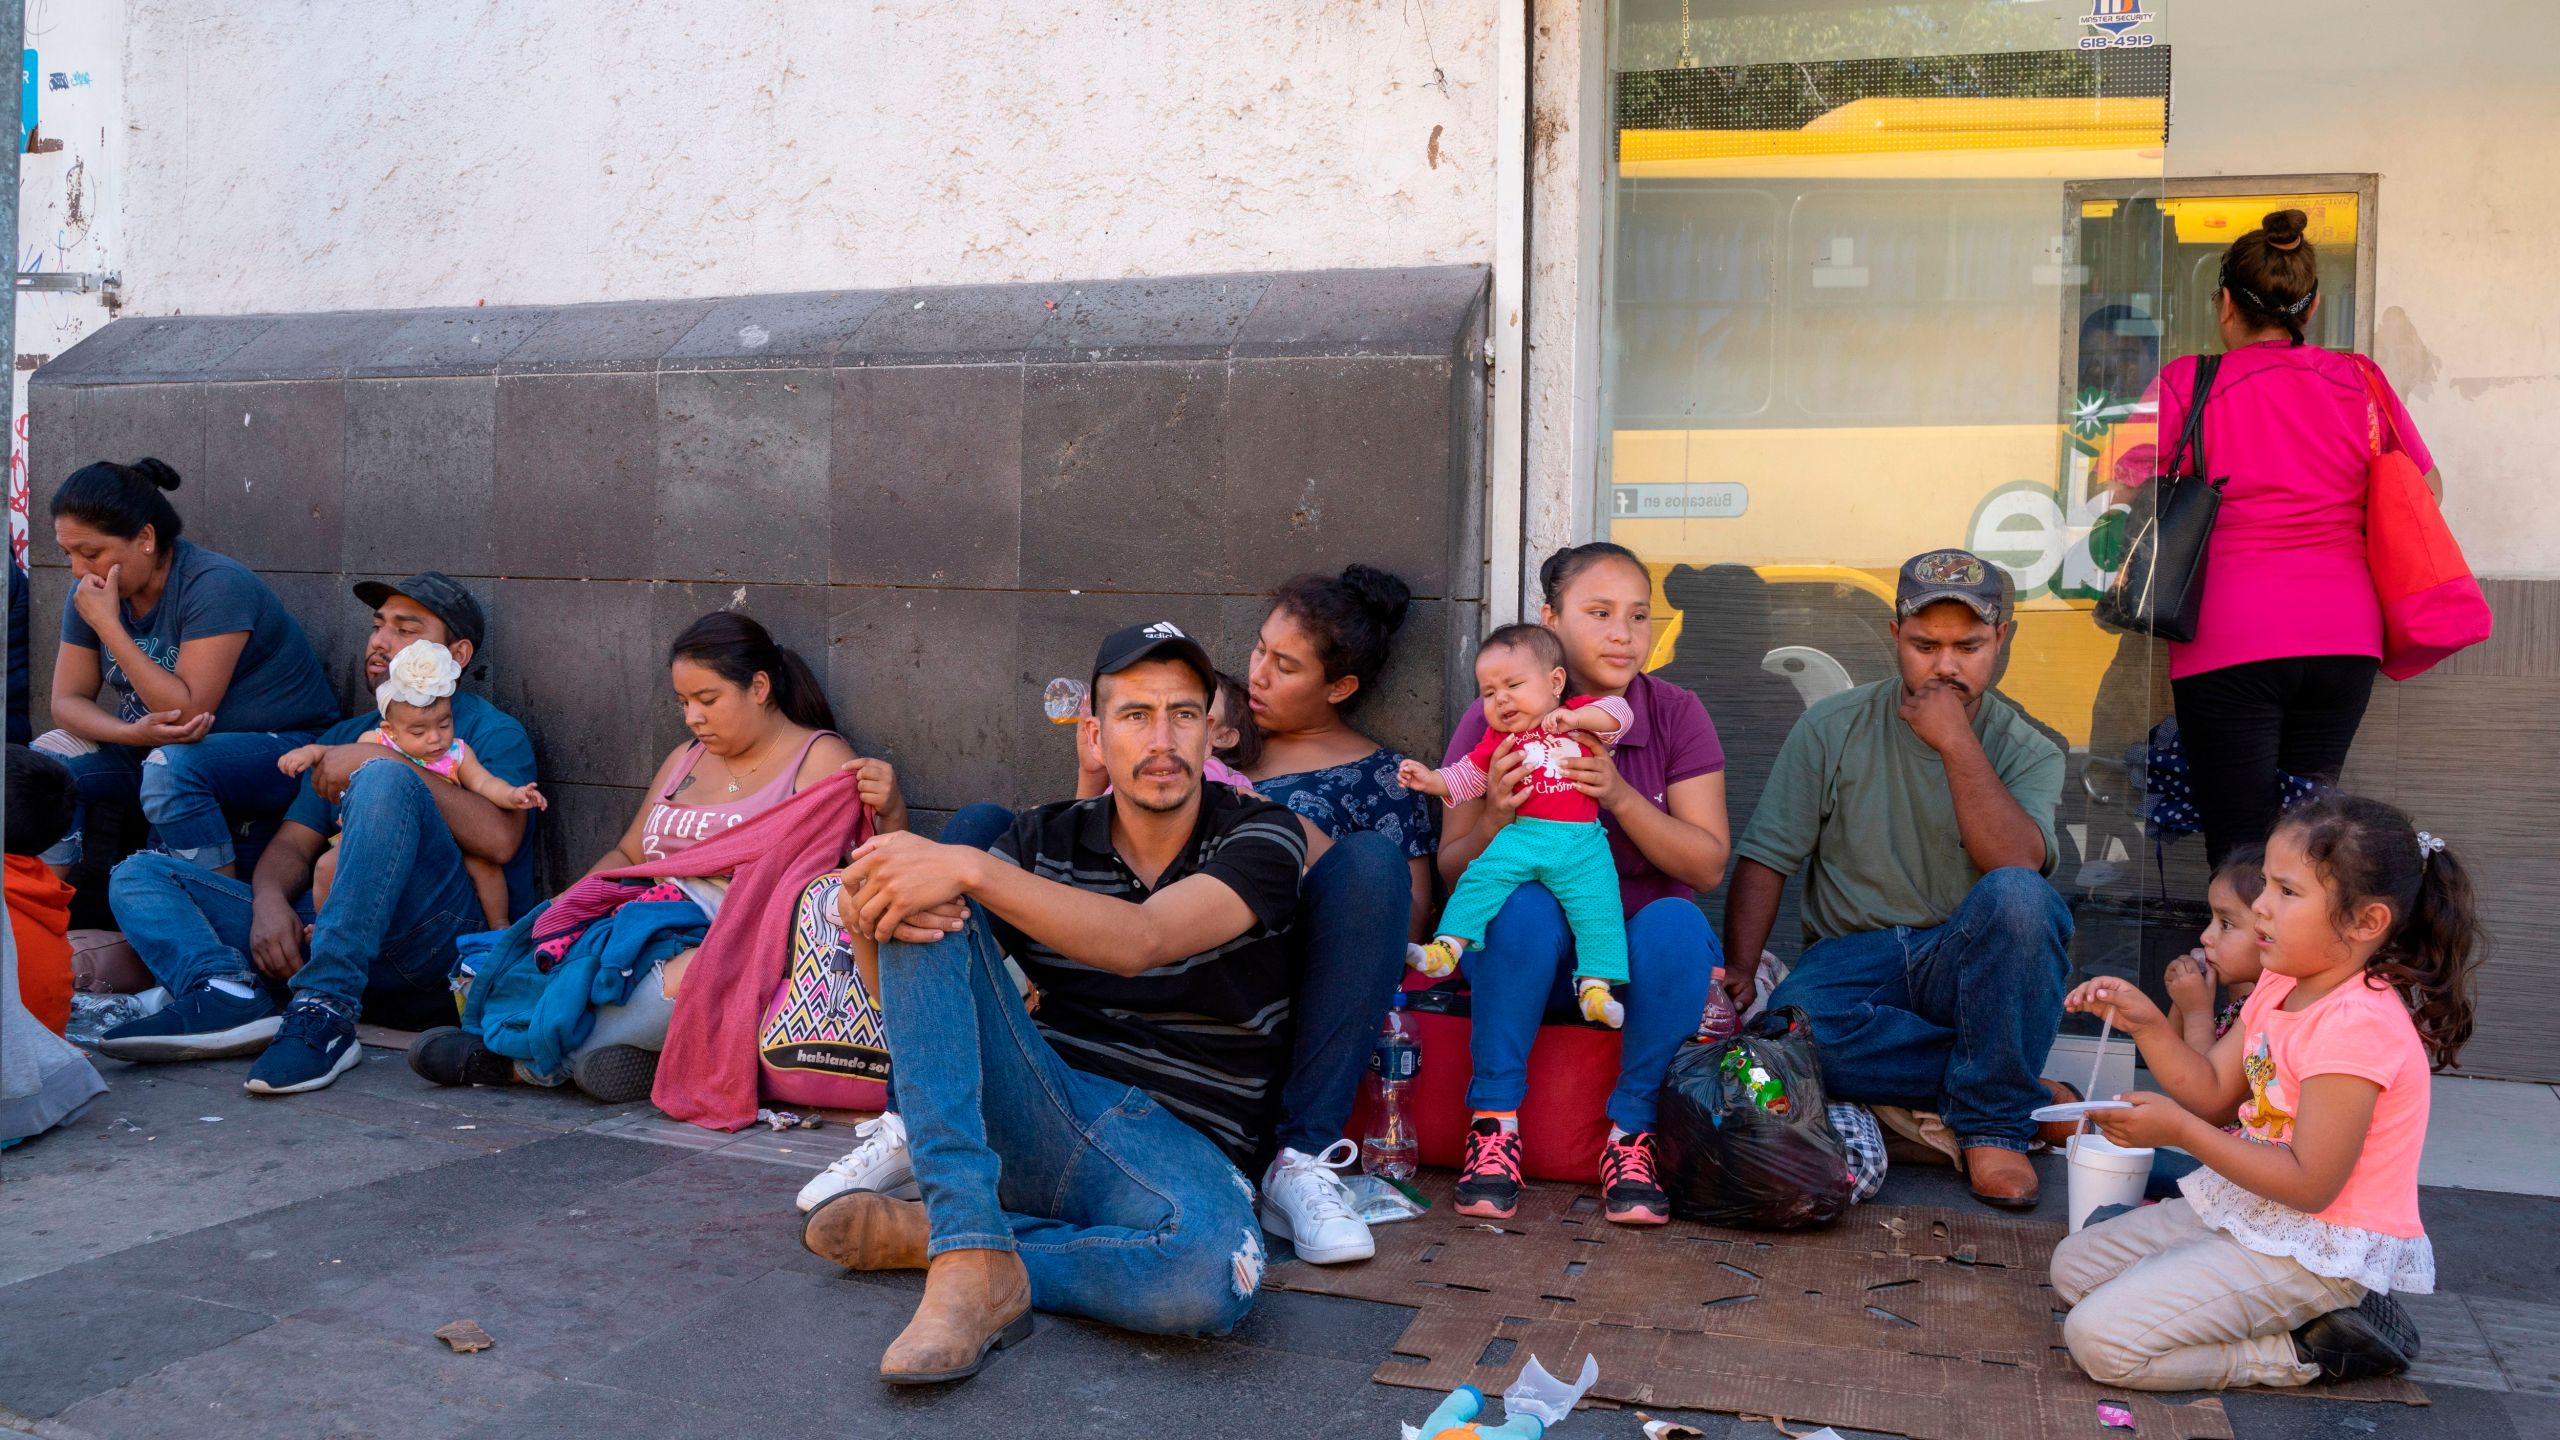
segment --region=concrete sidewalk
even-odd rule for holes
[[[1043,1316],[1036,1334],[966,1385],[918,1394],[880,1386],[872,1367],[908,1315],[920,1276],[850,1276],[800,1250],[792,1196],[805,1177],[852,1142],[844,1129],[723,1136],[667,1121],[644,1106],[601,1107],[572,1094],[524,1089],[436,1090],[409,1074],[399,1053],[376,1049],[326,1092],[270,1101],[239,1090],[244,1063],[101,1068],[113,1088],[77,1124],[0,1155],[0,1427],[53,1436],[535,1436],[942,1435],[1376,1437],[1423,1418],[1435,1396],[1369,1382],[1409,1312],[1357,1302],[1267,1292],[1244,1327],[1220,1341],[1162,1342]],[[2416,1299],[2432,1406],[2421,1410],[2246,1394],[2225,1401],[2247,1440],[2375,1436],[2515,1440],[2560,1436],[2560,1261],[2549,1200],[2485,1187],[2427,1192],[2446,1294]],[[2466,1087],[2439,1095],[2439,1124],[2462,1136],[2429,1175],[2543,1188],[2560,1165],[2560,1100],[2543,1087]],[[1964,1203],[1951,1172],[1902,1169],[1885,1198],[1908,1203]],[[1564,1440],[1638,1436],[1631,1411],[1577,1413]],[[469,1317],[498,1341],[480,1354],[452,1355],[430,1332]],[[1681,1417],[1712,1436],[1776,1436],[1769,1424],[1713,1415]],[[2496,1122],[2474,1137],[2460,1116]]]

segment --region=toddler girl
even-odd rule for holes
[[[1248,690],[1245,681],[1224,671],[1218,671],[1211,715],[1211,756],[1204,770],[1204,778],[1214,783],[1227,784],[1241,790],[1251,790],[1252,782],[1243,774],[1259,760],[1262,738],[1252,722]]]
[[[1466,870],[1444,907],[1437,938],[1410,955],[1411,966],[1434,978],[1452,973],[1467,947],[1482,944],[1486,928],[1519,885],[1539,882],[1555,897],[1575,937],[1577,1002],[1586,1018],[1617,1029],[1625,1013],[1609,987],[1627,982],[1625,930],[1615,868],[1595,801],[1576,787],[1563,771],[1565,761],[1596,753],[1631,722],[1632,712],[1623,698],[1564,697],[1567,680],[1561,641],[1543,625],[1515,624],[1499,628],[1481,645],[1474,665],[1489,731],[1473,752],[1454,765],[1436,770],[1409,759],[1400,762],[1398,780],[1405,788],[1434,795],[1453,808],[1486,793],[1489,767],[1505,745],[1515,743],[1527,762],[1521,777],[1528,793],[1512,822],[1502,827]]]
[[[2171,1002],[2167,1015],[2170,1030],[2198,1052],[2206,1052],[2235,1023],[2263,968],[2250,911],[2264,887],[2263,848],[2254,845],[2237,848],[2215,872],[2207,893],[2211,917],[2194,950],[2168,964],[2164,980]]]
[[[2166,1018],[2166,1032],[2199,1054],[2209,1053],[2215,1042],[2235,1024],[2263,969],[2250,909],[2264,889],[2263,847],[2248,845],[2237,848],[2214,873],[2207,894],[2210,916],[2197,949],[2169,963],[2164,979],[2171,1001]],[[2150,1199],[2171,1199],[2179,1193],[2177,1182],[2198,1168],[2198,1161],[2183,1152],[2163,1149],[2156,1152],[2145,1194]]]
[[[377,743],[404,757],[418,769],[466,788],[504,810],[547,809],[547,800],[533,784],[510,785],[484,768],[466,743],[454,736],[450,700],[461,671],[444,645],[418,639],[395,656],[388,675],[376,691],[382,723],[355,743]],[[491,928],[504,928],[509,922],[508,891],[502,867],[466,853],[463,858]],[[335,876],[335,836],[313,871],[312,893],[315,912],[325,904]],[[277,764],[285,775],[298,777],[318,762],[328,747],[315,744],[288,751]]]
[[[2205,1167],[2182,1181],[2183,1197],[2135,1210],[2067,1237],[2052,1259],[2052,1285],[2072,1307],[2063,1329],[2072,1357],[2099,1382],[2152,1391],[2275,1386],[2399,1373],[2416,1353],[2416,1334],[2388,1291],[2431,1292],[2436,1267],[2418,1212],[2418,1166],[2428,1118],[2430,1069],[2450,1064],[2473,1028],[2468,978],[2479,942],[2467,873],[2443,845],[2381,802],[2328,793],[2285,815],[2269,840],[2250,926],[2265,972],[2230,1030],[2205,1055],[2192,1050],[2137,988],[2116,978],[2089,981],[2065,1000],[2072,1010],[2108,1013],[2134,1039],[2165,1094],[2131,1093],[2132,1107],[2091,1117],[2111,1143],[2187,1148]],[[2211,1122],[2237,1107],[2238,1134]]]

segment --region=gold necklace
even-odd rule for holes
[[[780,744],[779,740],[769,744],[768,753],[754,765],[742,772],[733,762],[729,766],[731,774],[726,786],[726,793],[733,795],[742,791],[746,776],[759,771],[766,762],[773,758],[773,752]]]

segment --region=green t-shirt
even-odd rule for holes
[[[1944,764],[1899,715],[1902,692],[1898,678],[1887,678],[1822,700],[1800,717],[1784,743],[1737,853],[1787,875],[1807,870],[1801,909],[1808,942],[1904,926],[1926,928],[1945,923],[1981,877],[1964,848]],[[2051,874],[2060,854],[2053,823],[2065,769],[2063,753],[1996,692],[1984,696],[1974,728],[1997,775],[2044,835],[2044,873]]]

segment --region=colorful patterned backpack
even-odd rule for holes
[[[862,978],[837,919],[840,873],[831,870],[812,879],[796,902],[787,970],[763,1017],[759,1035],[762,1095],[770,1101],[805,1107],[873,1111],[884,1108],[890,1061],[878,1005]]]

